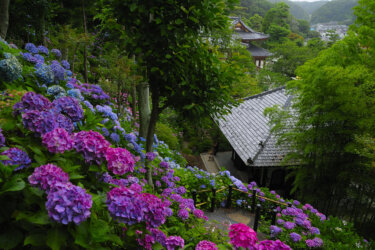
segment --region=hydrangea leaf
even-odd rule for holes
[[[21,178],[17,177],[13,177],[12,179],[4,184],[0,191],[0,195],[1,193],[10,192],[19,191],[24,189],[25,187],[25,183]]]
[[[37,246],[43,246],[45,242],[46,238],[46,237],[45,233],[34,233],[36,234],[31,234],[26,237],[24,241],[24,246],[28,245]]]
[[[58,228],[54,228],[48,231],[46,244],[53,250],[57,250],[61,249],[63,245],[65,245],[67,238],[66,231]]]
[[[4,233],[0,235],[0,245],[2,249],[11,249],[16,248],[18,244],[22,241],[23,237],[23,235],[21,231],[15,229],[12,229],[8,230]]]

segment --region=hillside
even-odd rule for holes
[[[324,5],[329,1],[326,0],[324,1],[309,2],[305,1],[293,1],[293,4],[297,5],[304,9],[306,13],[307,12],[310,15],[316,10],[323,6]]]
[[[310,22],[313,24],[320,23],[334,22],[338,22],[346,24],[352,24],[355,19],[352,8],[357,5],[358,0],[334,0],[336,1],[329,2],[322,6],[318,9],[312,13],[311,20]]]
[[[285,2],[290,8],[290,12],[296,19],[300,19],[309,20],[310,18],[309,14],[305,11],[306,10],[294,2],[285,0],[270,0],[270,2],[275,3],[281,2]]]

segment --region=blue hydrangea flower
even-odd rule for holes
[[[47,94],[50,95],[54,96],[55,99],[57,99],[61,97],[66,96],[66,94],[65,89],[58,85],[54,85],[50,87],[47,90]]]
[[[42,53],[48,56],[49,55],[49,51],[48,48],[44,47],[46,46],[41,45],[37,47],[39,48],[38,49],[39,53]]]
[[[110,138],[112,141],[113,142],[117,144],[120,142],[120,138],[118,134],[116,133],[111,133]]]
[[[83,101],[84,99],[82,95],[81,94],[80,90],[76,89],[71,89],[67,91],[67,95],[76,99],[80,101]]]
[[[84,103],[86,107],[90,109],[94,114],[95,112],[95,110],[93,106],[89,101],[86,100],[82,103]]]
[[[32,43],[26,43],[25,48],[26,50],[34,54],[38,53],[39,51],[37,47]]]
[[[43,56],[39,54],[35,54],[34,57],[36,59],[37,63],[44,63],[45,61],[44,57]]]
[[[36,76],[40,79],[42,80],[42,82],[48,85],[52,83],[54,80],[54,74],[51,68],[47,65],[43,63],[37,63],[35,66],[36,71],[35,72]]]
[[[52,49],[51,52],[53,54],[58,58],[61,58],[62,54],[61,54],[60,50],[56,49]]]
[[[9,160],[3,160],[2,162],[5,166],[9,165],[13,166],[14,165],[20,165],[13,171],[17,171],[27,167],[31,164],[31,160],[27,154],[27,153],[22,150],[18,148],[11,148],[1,153],[1,155],[5,155],[8,156]]]
[[[64,68],[64,69],[69,70],[70,69],[70,65],[68,61],[66,60],[62,60],[61,63]]]
[[[22,75],[22,67],[20,63],[18,61],[16,57],[9,53],[4,53],[5,59],[1,60],[0,63],[0,78],[5,79],[3,80],[11,82],[18,79],[23,76]]]
[[[54,75],[54,79],[56,82],[60,80],[64,80],[65,74],[65,70],[60,64],[57,60],[53,60],[50,66],[52,71]]]

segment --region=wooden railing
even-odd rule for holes
[[[228,189],[228,194],[226,199],[222,199],[226,201],[225,208],[231,208],[232,204],[232,200],[233,190],[247,196],[251,195],[252,199],[251,209],[251,213],[255,214],[254,225],[253,227],[254,231],[257,231],[259,223],[261,212],[261,204],[256,204],[257,200],[256,198],[260,199],[264,199],[266,201],[273,203],[274,205],[272,210],[267,212],[271,213],[271,224],[275,224],[277,211],[275,206],[290,206],[290,204],[271,199],[267,197],[263,196],[257,194],[255,189],[250,193],[233,187],[233,185],[228,185],[230,186],[220,188],[219,190],[214,189],[216,188],[200,190],[199,191],[193,190],[192,193],[192,197],[194,201],[195,207],[200,207],[206,204],[209,204],[209,201],[203,202],[197,204],[197,195],[204,193],[212,192],[212,197],[211,201],[210,212],[214,212],[215,210],[216,198],[216,194],[224,191]]]

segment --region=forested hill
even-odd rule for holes
[[[293,4],[297,5],[304,9],[306,13],[307,12],[310,15],[316,10],[323,6],[324,5],[329,1],[326,0],[322,1],[311,2],[303,1],[293,2]]]
[[[298,6],[297,2],[293,2],[285,0],[270,0],[271,3],[285,2],[290,8],[290,12],[296,19],[300,19],[309,20],[310,18],[309,13],[307,13],[307,11],[299,5]]]
[[[325,23],[334,21],[339,22],[341,22],[347,24],[351,24],[355,21],[355,16],[353,14],[353,10],[352,8],[357,5],[358,1],[359,0],[334,0],[336,1],[329,2],[324,5],[312,13],[311,22],[312,24],[319,23]]]

